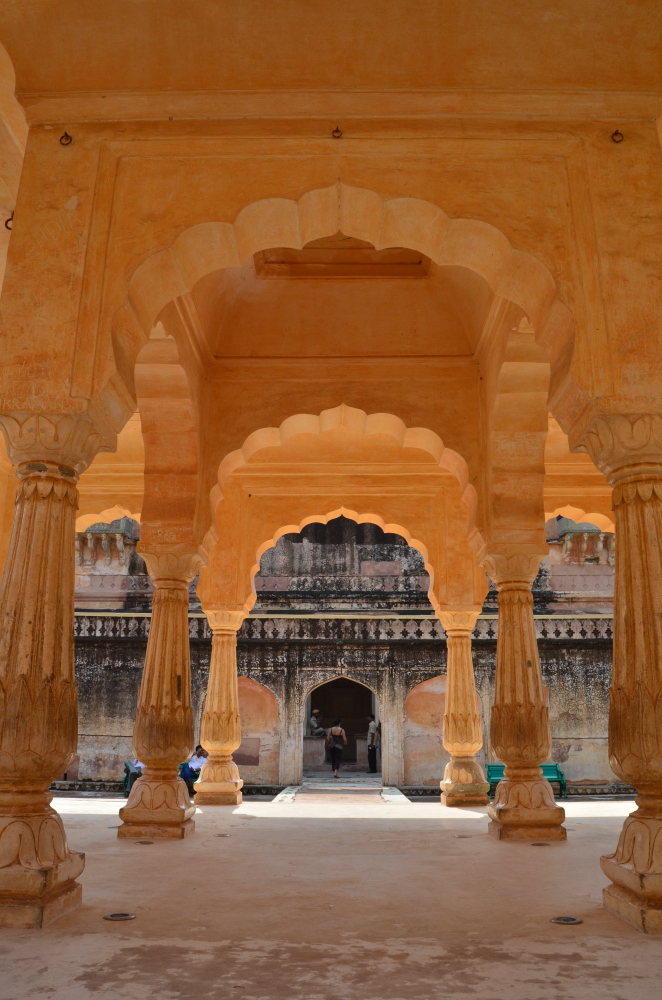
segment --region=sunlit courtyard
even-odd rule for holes
[[[480,997],[495,1000],[612,1000],[649,1000],[657,994],[662,947],[658,939],[640,933],[601,907],[605,880],[596,858],[614,849],[623,820],[634,804],[628,800],[566,801],[568,842],[547,845],[500,843],[488,835],[486,809],[443,809],[437,800],[411,801],[395,794],[387,804],[379,787],[329,789],[306,785],[286,801],[250,801],[232,809],[198,808],[195,836],[184,841],[157,840],[147,845],[117,838],[119,798],[57,798],[73,848],[86,851],[84,905],[42,930],[4,930],[1,1000],[84,1000],[101,997],[105,1000],[198,1000],[239,996],[252,1000],[315,1000],[328,997],[395,1000]],[[102,918],[113,912],[134,913],[134,920],[113,923]],[[549,923],[556,916],[576,916],[584,922],[568,926]],[[35,961],[35,935],[39,935],[39,961]]]

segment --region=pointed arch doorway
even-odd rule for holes
[[[324,740],[308,738],[308,723],[315,710],[320,724],[327,732],[336,718],[340,718],[347,737],[347,744],[343,751],[341,768],[349,772],[368,772],[367,737],[370,714],[379,722],[379,699],[369,687],[342,675],[313,688],[306,701],[304,724],[305,728],[304,745],[304,774],[329,770],[328,756],[324,749]],[[377,770],[381,773],[381,756],[377,754]]]

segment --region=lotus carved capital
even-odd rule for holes
[[[182,549],[176,546],[169,547],[153,545],[146,549],[138,544],[138,549],[146,563],[148,572],[156,587],[180,586],[185,587],[193,580],[203,564],[203,559],[197,551],[193,552]]]
[[[470,635],[475,627],[478,616],[481,608],[468,610],[460,610],[440,609],[437,613],[447,635],[461,637]]]
[[[235,634],[240,629],[243,622],[247,616],[245,612],[240,610],[212,609],[206,608],[204,611],[207,617],[209,625],[214,635]]]
[[[85,470],[99,451],[109,450],[115,444],[107,442],[87,414],[0,413],[0,425],[5,437],[9,459],[18,467],[43,463],[49,463],[80,475]]]
[[[484,557],[483,564],[486,572],[499,590],[503,588],[514,589],[529,589],[538,572],[542,555],[538,553],[506,554],[489,554]]]
[[[613,486],[625,479],[634,477],[662,479],[662,414],[600,414],[576,445],[575,450],[586,451]]]

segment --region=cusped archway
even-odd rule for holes
[[[339,232],[366,242],[378,250],[391,247],[411,248],[426,255],[438,265],[465,268],[483,277],[497,301],[511,302],[527,316],[539,344],[544,348],[552,366],[553,395],[561,395],[567,386],[573,341],[573,322],[567,309],[559,300],[552,275],[542,263],[532,255],[513,247],[497,228],[475,219],[452,219],[439,206],[418,198],[384,198],[380,193],[339,182],[329,187],[309,191],[296,201],[284,198],[267,198],[243,207],[232,223],[211,221],[193,226],[180,234],[169,247],[147,258],[135,271],[129,284],[129,302],[147,337],[165,306],[178,297],[186,296],[205,275],[227,268],[237,268],[254,254],[272,247],[302,248],[308,243]]]
[[[284,534],[297,533],[308,524],[344,516],[359,523],[373,522],[386,532],[400,535],[421,554],[430,580],[429,598],[434,608],[481,606],[486,587],[484,573],[478,566],[477,554],[483,550],[483,541],[475,525],[476,497],[462,457],[446,448],[439,437],[424,428],[408,428],[393,414],[367,415],[364,411],[343,406],[316,415],[298,414],[277,428],[263,428],[221,463],[212,496],[213,524],[203,543],[209,567],[201,575],[199,592],[205,606],[250,611],[255,600],[254,578],[262,555]]]

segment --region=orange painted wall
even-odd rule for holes
[[[248,678],[240,676],[238,680],[242,743],[233,756],[238,765],[241,778],[248,784],[277,784],[279,779],[280,727],[277,699],[268,688]]]
[[[445,708],[446,686],[446,676],[439,676],[416,685],[409,693],[405,701],[405,719],[403,729],[404,761],[404,780],[406,785],[435,785],[441,780],[444,768],[450,757],[443,746],[443,717]]]

